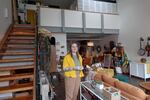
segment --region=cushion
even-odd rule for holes
[[[94,77],[94,80],[101,81],[102,81],[102,74],[98,74],[100,73],[96,74]]]
[[[106,83],[112,86],[115,86],[115,81],[119,81],[117,79],[110,77],[106,75],[102,75],[102,80]]]
[[[147,95],[144,93],[144,91],[139,88],[134,86],[127,83],[126,83],[119,81],[115,81],[115,87],[121,90],[122,91],[123,91],[131,95],[141,99],[141,100],[145,100]]]
[[[121,91],[121,95],[122,95],[128,99],[131,100],[140,100],[140,99],[127,93],[123,91]]]
[[[99,68],[98,70],[97,68],[97,73],[99,73],[107,75],[111,77],[115,76],[114,75],[114,69],[110,69],[102,68],[104,69]]]

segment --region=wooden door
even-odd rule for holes
[[[27,10],[27,22],[33,25],[36,25],[36,14],[35,10]]]

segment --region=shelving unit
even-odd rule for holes
[[[91,98],[85,93],[87,92],[83,92],[83,89],[86,89],[88,92],[89,93],[93,94],[96,98],[97,97],[98,100],[108,100],[108,98],[103,95],[103,88],[102,90],[95,88],[94,89],[91,85],[91,81],[83,81],[85,82],[81,82],[80,85],[80,100],[91,100]],[[122,96],[121,95],[121,100],[128,100],[126,97]]]
[[[131,62],[130,65],[130,77],[133,76],[137,76],[135,77],[143,78],[146,82],[146,79],[150,78],[150,73],[148,71],[149,67],[148,69],[148,64],[150,64],[150,63],[145,63],[135,62]]]

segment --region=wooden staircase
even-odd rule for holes
[[[1,98],[0,99],[1,100],[35,100],[35,58],[35,27],[31,25],[14,25],[11,29],[6,38],[5,41],[2,42],[3,44],[0,49],[0,98],[1,96],[3,94],[12,93],[13,95],[13,97],[8,97],[10,98],[4,97],[6,98]],[[18,95],[24,93],[28,94],[26,95]],[[5,82],[9,83],[7,84],[3,83]]]

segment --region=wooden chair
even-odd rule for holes
[[[143,88],[147,94],[150,94],[150,82],[142,82],[138,85]]]

